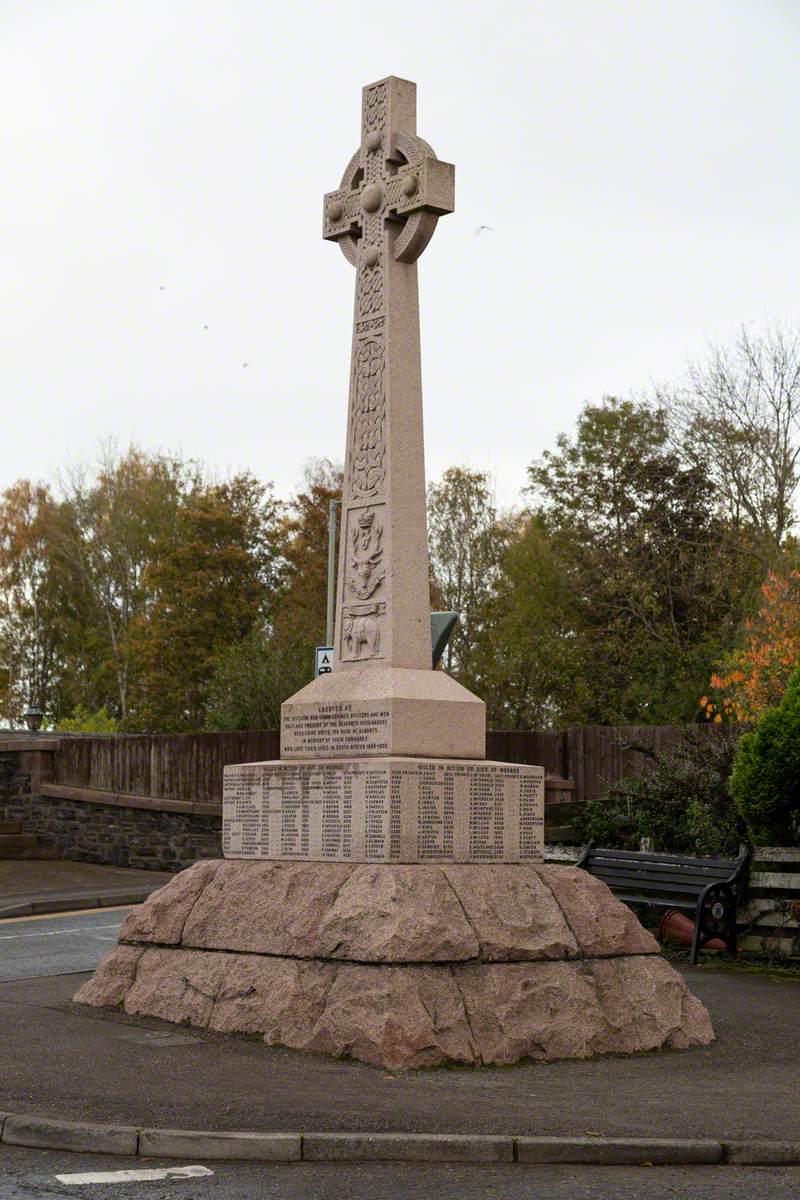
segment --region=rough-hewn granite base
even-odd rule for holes
[[[714,1037],[708,1013],[658,951],[657,943],[602,882],[573,867],[532,865],[361,865],[318,863],[216,861],[196,863],[130,913],[120,931],[120,943],[75,997],[78,1002],[220,1030],[263,1034],[266,1043],[353,1057],[394,1070],[446,1063],[511,1063],[523,1058],[547,1060],[708,1044]]]

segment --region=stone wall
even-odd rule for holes
[[[31,798],[31,777],[29,763],[25,761],[20,753],[15,751],[5,751],[0,748],[0,821],[14,821],[23,820]]]
[[[59,846],[65,859],[136,868],[172,871],[184,869],[200,858],[221,857],[221,817],[201,816],[159,810],[100,804],[40,795],[33,797],[28,795],[22,816],[25,832],[36,832],[42,845]]]

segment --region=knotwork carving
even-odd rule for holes
[[[350,493],[354,498],[375,496],[383,490],[385,480],[386,434],[386,406],[384,373],[385,355],[383,338],[370,337],[364,340],[357,340],[354,347],[354,371],[348,487]]]
[[[383,129],[386,119],[387,83],[381,83],[367,90],[364,117],[365,131],[376,129]]]
[[[369,599],[385,579],[386,567],[384,562],[383,525],[375,510],[367,509],[351,510],[349,517],[350,526],[346,580],[347,587],[358,599],[365,600]]]
[[[381,331],[385,328],[385,318],[382,316],[380,317],[364,320],[358,320],[356,323],[356,328],[359,335]]]
[[[384,299],[384,277],[382,264],[380,262],[375,266],[370,268],[363,264],[359,267],[358,278],[358,317],[367,317],[379,312],[383,309]]]

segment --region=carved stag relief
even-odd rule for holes
[[[344,607],[342,613],[343,622],[342,629],[342,659],[346,661],[355,661],[383,657],[381,650],[381,636],[386,607],[385,602],[368,605],[354,605]]]
[[[383,542],[383,525],[374,509],[351,510],[346,579],[347,588],[357,597],[362,600],[370,598],[384,580],[386,573]]]

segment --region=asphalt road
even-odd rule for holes
[[[159,1181],[83,1184],[58,1181],[56,1175],[96,1172],[172,1168],[184,1165],[172,1160],[127,1159],[3,1147],[0,1151],[0,1200],[61,1200],[78,1195],[83,1200],[393,1200],[677,1200],[794,1200],[800,1193],[800,1168],[771,1169],[731,1167],[655,1168],[480,1166],[379,1164],[375,1165],[316,1164],[278,1165],[199,1162],[213,1173],[202,1178],[171,1178]]]
[[[4,982],[85,971],[94,969],[115,943],[118,929],[130,908],[82,911],[51,917],[28,918],[0,922],[0,982]]]

